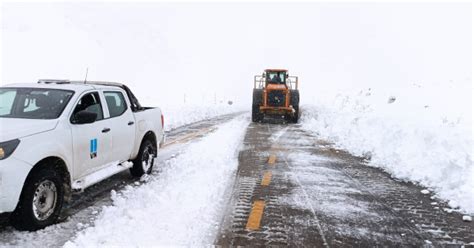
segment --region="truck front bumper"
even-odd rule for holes
[[[290,106],[291,107],[277,107],[265,106],[261,106],[260,109],[261,112],[268,114],[283,114],[294,113],[294,109]]]
[[[33,166],[25,162],[17,159],[13,157],[10,157],[4,160],[0,160],[0,214],[14,211],[20,198],[20,195],[27,176]]]

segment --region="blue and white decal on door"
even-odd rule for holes
[[[90,142],[90,158],[92,159],[97,157],[97,139],[91,139]]]

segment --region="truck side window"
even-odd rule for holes
[[[110,118],[116,117],[122,115],[127,109],[126,103],[123,95],[121,92],[109,91],[108,92],[104,92],[105,99],[109,110]]]
[[[75,120],[74,119],[76,113],[80,111],[85,110],[91,112],[98,114],[97,115],[96,121],[99,120],[103,119],[103,114],[102,107],[100,101],[99,95],[97,92],[93,92],[85,95],[81,98],[74,110],[72,115],[71,120],[74,124]]]

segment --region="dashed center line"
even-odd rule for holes
[[[269,185],[271,181],[272,173],[271,171],[268,171],[264,173],[261,183],[262,186],[267,186]]]
[[[272,154],[269,156],[268,163],[268,164],[272,164],[271,165],[275,164],[276,160],[276,155]]]
[[[265,206],[265,202],[262,200],[258,200],[253,203],[253,205],[252,210],[251,210],[248,221],[246,227],[247,230],[259,230],[264,208]]]

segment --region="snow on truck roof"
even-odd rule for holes
[[[48,80],[40,80],[36,83],[19,83],[3,85],[2,87],[10,87],[33,88],[40,88],[61,89],[66,90],[81,91],[93,89],[116,89],[116,87],[122,87],[123,84],[113,82],[95,81],[81,81],[59,80],[52,80],[46,79]]]

